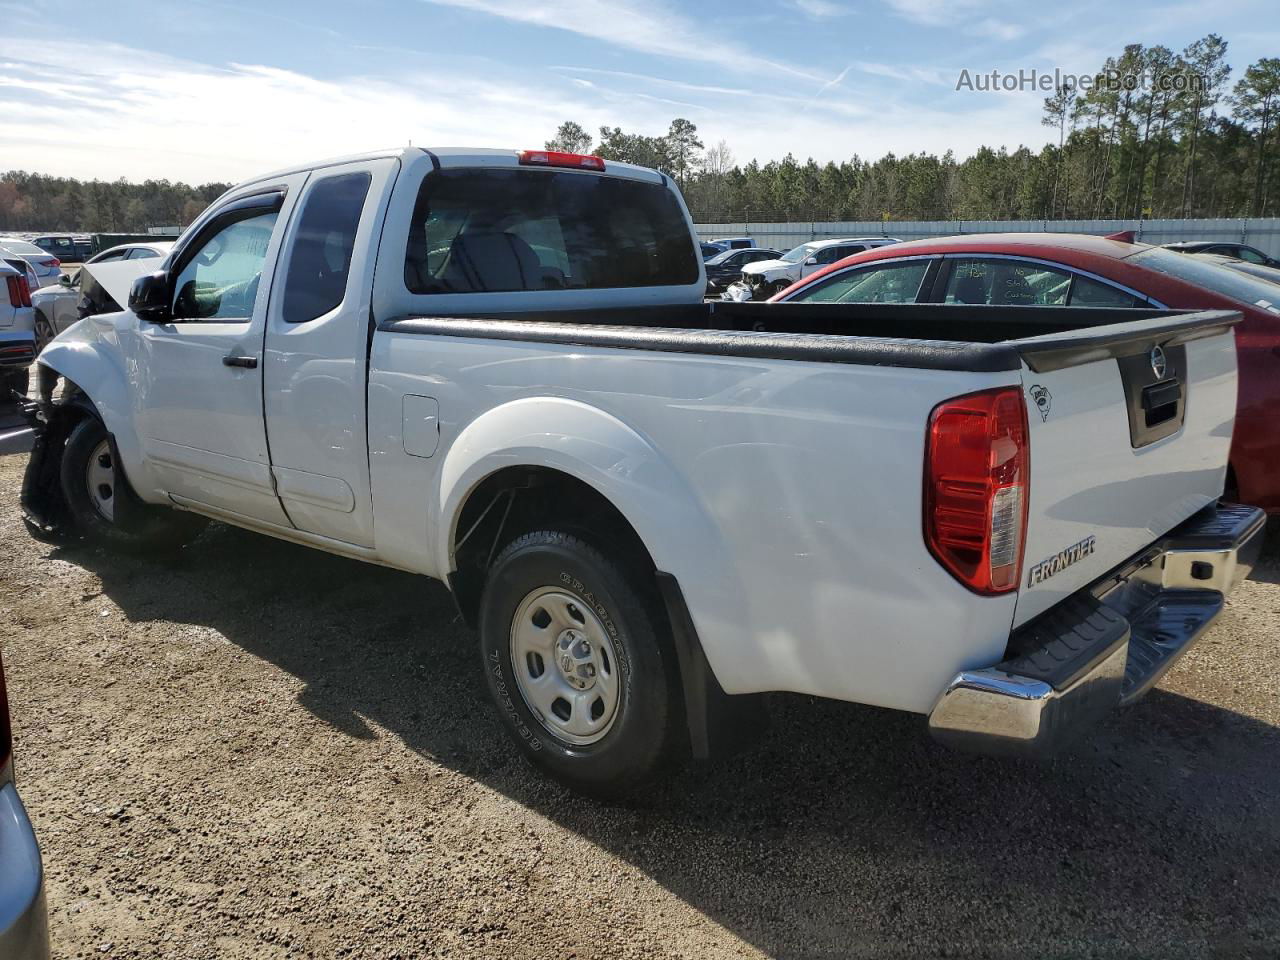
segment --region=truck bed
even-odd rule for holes
[[[407,315],[379,322],[381,331],[748,357],[988,372],[1019,370],[1023,363],[1037,372],[1149,349],[1158,341],[1166,346],[1219,334],[1239,321],[1239,314],[1229,311],[1188,312],[1125,308],[1071,308],[936,304],[790,304],[707,302],[700,304],[575,311],[545,311],[440,317]]]

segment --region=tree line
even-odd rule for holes
[[[1280,215],[1280,178],[1275,174],[1280,108],[1280,58],[1263,58],[1247,67],[1233,85],[1225,40],[1212,33],[1176,53],[1166,47],[1131,44],[1104,62],[1097,76],[1130,79],[1089,86],[1061,83],[1044,102],[1042,123],[1056,131],[1056,140],[1036,150],[982,147],[968,159],[925,153],[831,162],[799,161],[790,152],[782,160],[737,164],[725,140],[707,148],[689,120],[676,119],[665,134],[649,136],[602,126],[597,141],[577,122],[564,122],[546,146],[659,168],[677,179],[696,222],[988,219],[1122,219],[1150,217],[1259,217]]]
[[[0,231],[113,232],[143,232],[148,226],[186,225],[228,188],[228,184],[213,183],[195,186],[158,179],[133,184],[123,179],[108,181],[57,177],[12,170],[0,176]]]

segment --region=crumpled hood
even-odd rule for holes
[[[744,267],[742,272],[746,274],[768,274],[778,272],[788,273],[793,269],[798,268],[798,264],[779,259],[757,261]]]
[[[164,261],[156,258],[144,258],[131,260],[113,261],[84,265],[81,269],[93,276],[122,309],[126,309],[131,287],[137,277],[156,271]]]

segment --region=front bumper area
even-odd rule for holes
[[[936,740],[960,749],[993,754],[1027,756],[1046,756],[1094,726],[1111,709],[1134,702],[1147,692],[1198,639],[1222,611],[1226,595],[1249,574],[1261,550],[1265,533],[1265,513],[1256,507],[1219,503],[1198,513],[1125,564],[1013,633],[1007,659],[994,667],[960,672],[942,693],[929,716],[929,728]]]
[[[29,819],[12,782],[0,786],[0,956],[6,960],[48,960],[50,952],[42,866],[39,849]]]

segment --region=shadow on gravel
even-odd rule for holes
[[[95,570],[112,600],[135,622],[159,619],[211,626],[248,652],[304,680],[303,706],[352,738],[372,736],[366,720],[392,732],[412,748],[513,798],[633,865],[742,939],[777,957],[988,955],[1274,955],[1280,923],[1280,822],[1280,731],[1215,706],[1160,691],[1112,720],[1095,739],[1072,754],[1040,765],[951,754],[929,741],[920,717],[794,696],[775,697],[773,728],[753,751],[717,764],[691,768],[627,806],[607,807],[571,795],[537,775],[509,746],[485,698],[474,637],[455,617],[449,594],[438,584],[215,525],[196,543],[169,561],[142,560],[75,547],[56,555]]]

